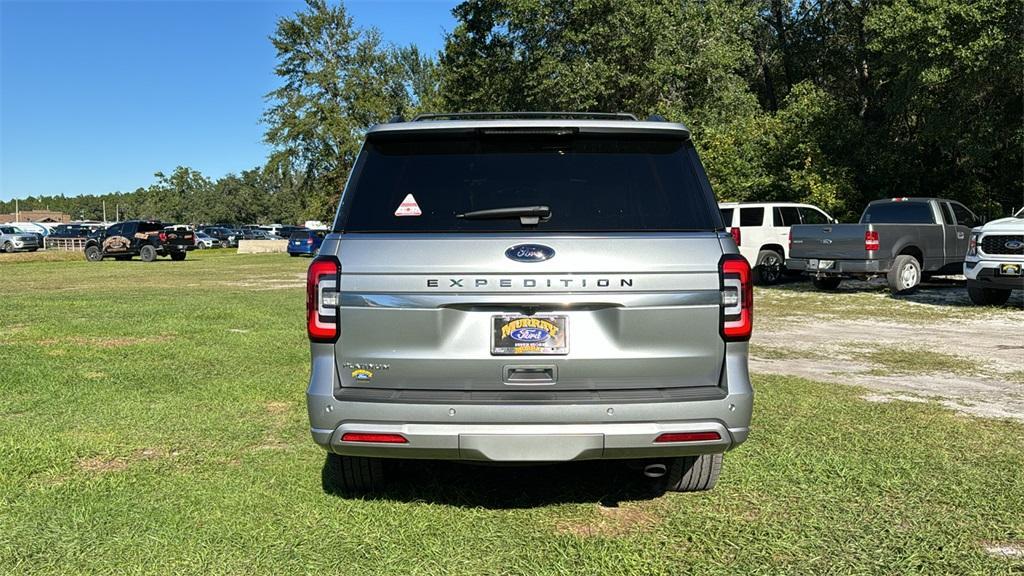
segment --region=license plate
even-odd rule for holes
[[[834,263],[834,261],[830,260],[820,260],[818,263],[818,268],[819,270],[824,269],[829,269],[833,267]]]
[[[568,317],[560,315],[534,315],[530,316],[512,315],[492,316],[492,334],[491,339],[492,355],[563,355],[568,353]]]
[[[1022,276],[1022,265],[1014,263],[1005,263],[1000,265],[1000,275],[1005,276]]]

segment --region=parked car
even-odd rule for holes
[[[668,490],[695,491],[713,488],[725,453],[748,437],[753,397],[746,366],[752,322],[751,270],[725,228],[687,127],[659,120],[641,121],[625,114],[505,114],[501,116],[466,114],[379,125],[368,130],[358,163],[342,196],[341,216],[307,271],[307,320],[313,362],[307,396],[313,440],[328,450],[325,478],[342,491],[374,490],[386,477],[388,459],[444,459],[492,462],[547,462],[596,459],[638,459],[645,476]]]
[[[134,220],[116,223],[105,229],[101,234],[86,241],[84,252],[87,260],[95,262],[111,257],[117,260],[128,260],[137,255],[145,262],[151,262],[158,256],[167,256],[176,261],[184,260],[188,251],[195,248],[194,234],[187,231],[180,232],[165,230],[165,225],[158,221],[147,221]]]
[[[995,220],[972,230],[963,270],[966,277],[969,297],[973,303],[981,305],[1003,305],[1008,301],[1013,290],[1024,290],[1024,208],[1011,217]]]
[[[195,234],[196,247],[200,249],[216,248],[220,248],[221,244],[219,240],[201,231],[197,231]]]
[[[327,233],[323,231],[303,230],[299,230],[293,232],[290,236],[287,251],[292,257],[304,255],[314,256],[319,250],[326,234]]]
[[[827,224],[835,220],[825,212],[814,205],[794,203],[747,203],[721,202],[719,206],[726,228],[730,232],[740,251],[752,266],[755,283],[769,285],[778,282],[785,270],[785,262],[789,255],[789,227],[798,224]]]
[[[237,247],[238,243],[238,239],[233,231],[226,228],[218,227],[207,227],[200,230],[203,233],[218,240],[221,247]]]
[[[24,231],[18,227],[6,225],[0,225],[0,250],[9,253],[20,251],[36,252],[43,245],[38,234],[30,233]]]
[[[822,289],[835,289],[844,277],[867,278],[886,276],[891,292],[900,293],[914,290],[924,278],[933,274],[959,274],[962,270],[971,228],[979,224],[978,218],[960,203],[944,199],[904,197],[872,201],[865,209],[858,224],[799,225],[791,228],[790,259],[786,261],[789,270],[802,271],[813,277],[815,286]]]
[[[60,224],[51,233],[49,237],[54,238],[86,238],[94,231],[102,229],[102,226],[93,225],[89,226],[77,224]]]
[[[243,229],[241,232],[241,239],[248,240],[268,240],[272,239],[270,235],[266,232],[262,230],[256,229]]]

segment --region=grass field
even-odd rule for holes
[[[209,250],[181,262],[0,261],[0,572],[14,574],[133,573],[202,574],[301,573],[368,574],[1021,574],[1024,559],[1013,552],[1024,548],[1024,424],[963,417],[929,403],[865,403],[859,389],[778,376],[756,376],[755,430],[747,444],[726,456],[723,478],[711,494],[653,496],[633,474],[614,465],[589,463],[529,468],[480,468],[451,464],[403,466],[400,481],[388,492],[372,499],[347,499],[324,492],[320,484],[324,455],[308,437],[303,394],[309,361],[303,323],[303,274],[308,261],[276,255],[244,256]],[[818,296],[792,289],[782,294],[761,291],[765,301],[784,300],[788,310]]]

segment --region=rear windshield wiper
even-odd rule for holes
[[[466,219],[496,219],[519,218],[522,225],[527,226],[534,226],[543,221],[547,221],[551,216],[551,209],[547,206],[520,206],[516,207],[510,207],[480,210],[457,214],[455,218]]]

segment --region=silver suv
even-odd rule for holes
[[[752,318],[751,271],[725,227],[687,127],[655,118],[640,122],[630,114],[432,114],[371,128],[342,197],[334,225],[307,273],[307,319],[313,365],[307,395],[312,438],[329,452],[324,474],[343,492],[371,491],[382,485],[391,458],[525,463],[597,459],[633,460],[665,490],[694,491],[712,489],[721,469],[722,454],[747,439],[754,398],[746,366]]]

